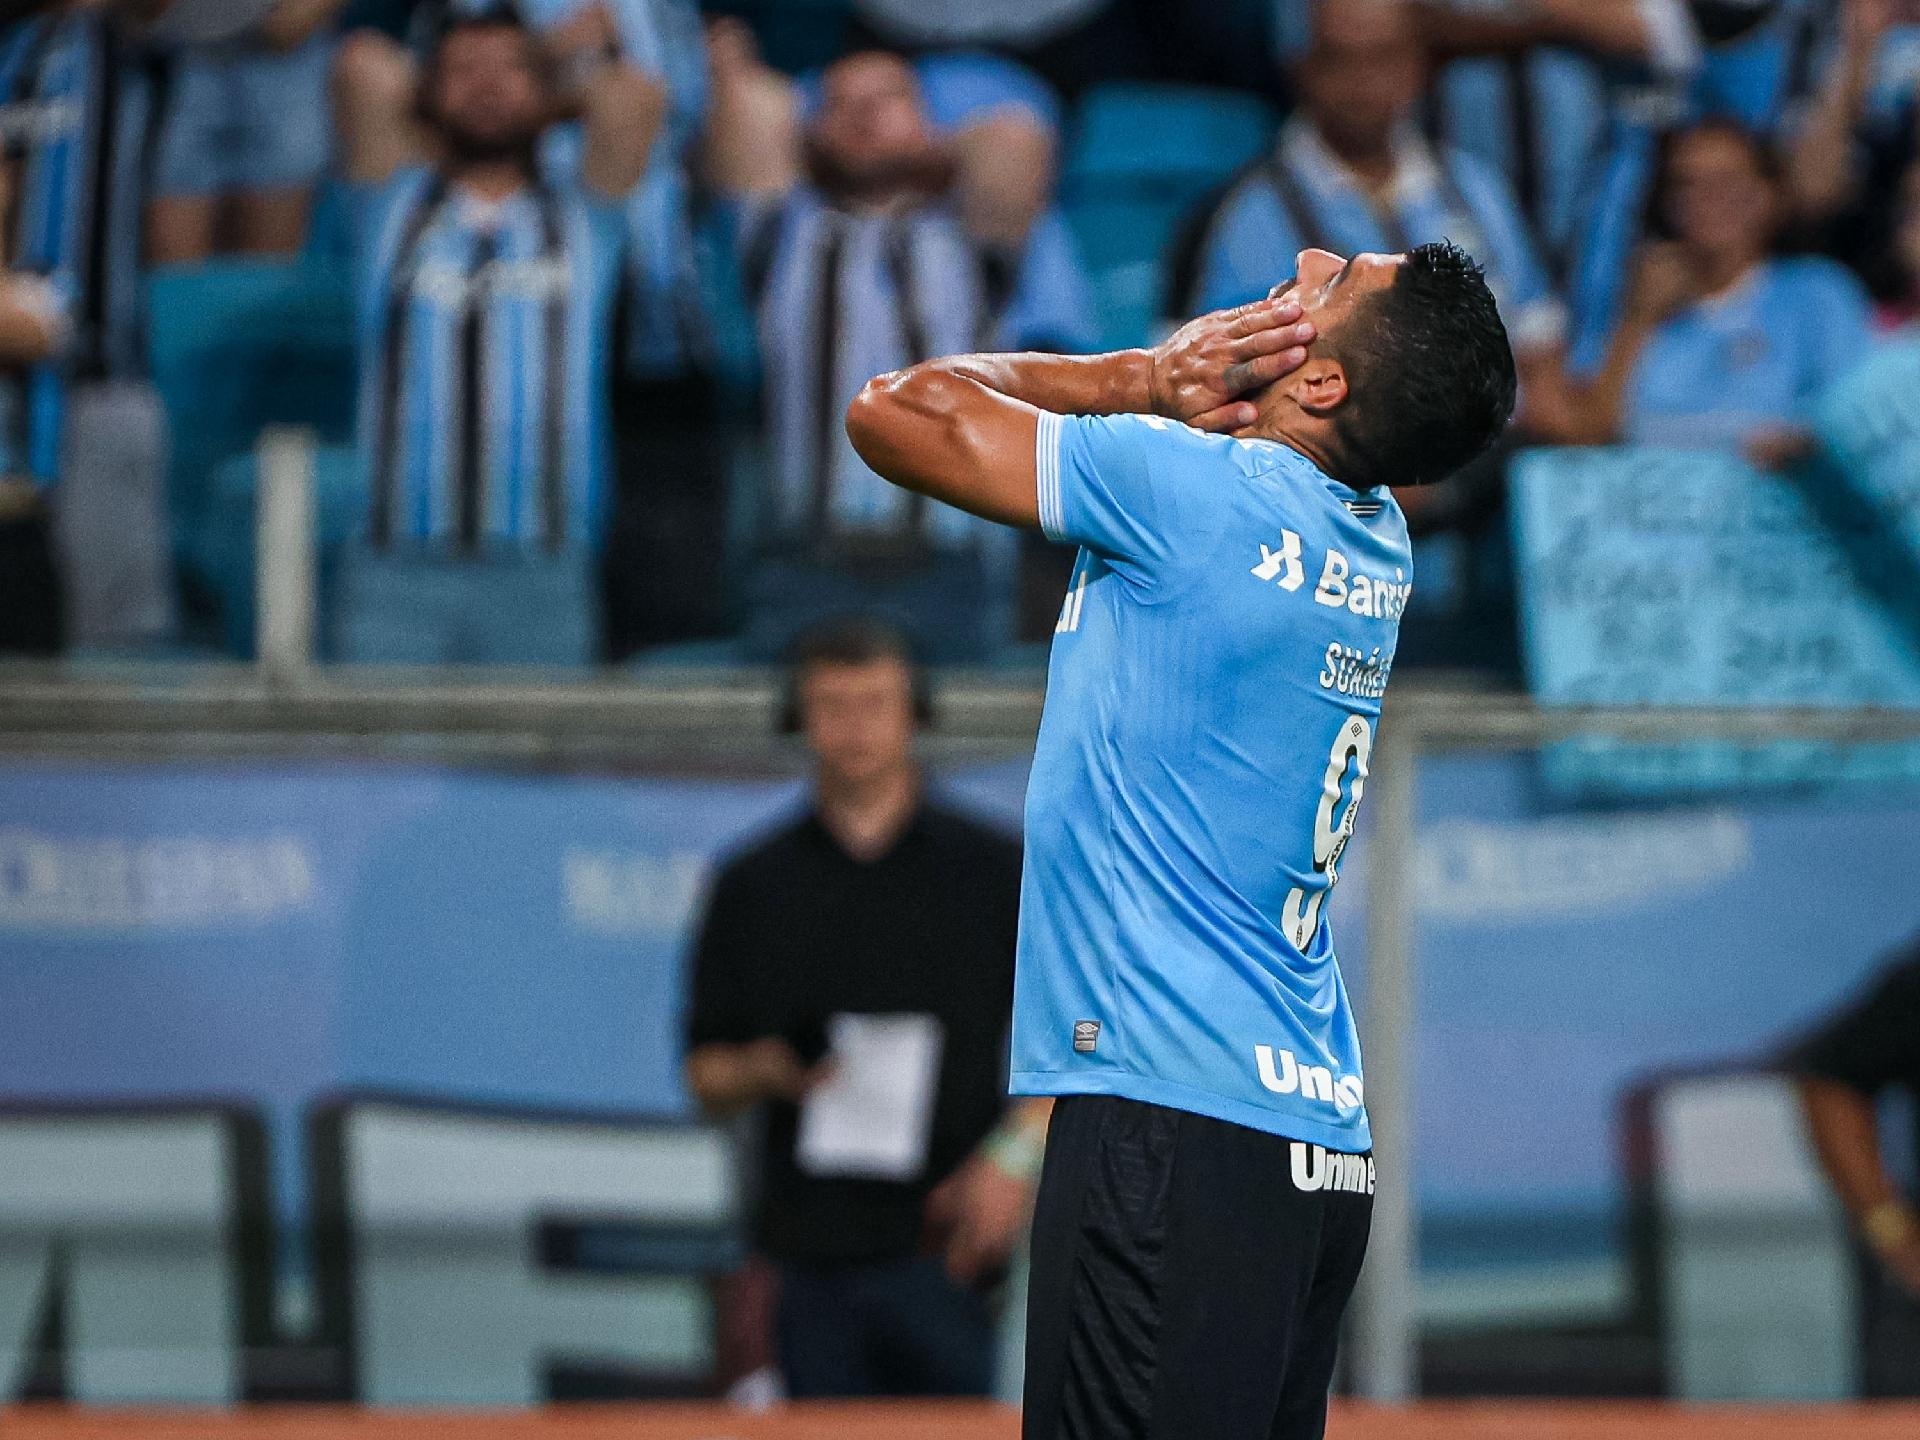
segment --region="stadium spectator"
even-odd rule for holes
[[[687,157],[701,127],[706,101],[706,60],[699,18],[692,0],[518,0],[514,8],[540,38],[558,70],[568,74],[612,58],[665,87],[666,115],[640,181],[626,198],[628,271],[626,357],[641,373],[654,376],[679,374],[707,343],[692,266],[691,204]],[[551,127],[541,146],[541,172],[558,182],[570,182],[578,176],[582,146],[580,127],[568,124]],[[416,8],[411,29],[426,43],[452,18],[484,14],[500,0],[426,0]]]
[[[1811,444],[1802,419],[1818,396],[1864,353],[1871,335],[1868,301],[1857,279],[1835,262],[1815,257],[1782,258],[1773,253],[1786,213],[1781,168],[1770,144],[1731,121],[1714,119],[1669,136],[1663,149],[1650,228],[1657,237],[1637,257],[1625,312],[1595,377],[1571,396],[1576,438],[1589,442],[1739,447],[1756,465],[1777,469],[1805,457]]]
[[[1866,1319],[1863,1389],[1869,1397],[1920,1394],[1920,1209],[1915,1209],[1920,1175],[1897,1180],[1882,1144],[1876,1102],[1886,1091],[1900,1089],[1920,1102],[1920,944],[1910,944],[1867,992],[1830,1019],[1790,1054],[1787,1066],[1797,1074],[1810,1133],[1823,1167],[1872,1256]],[[1910,1155],[1920,1155],[1919,1129]]]
[[[14,268],[49,277],[64,300],[75,331],[69,351],[72,367],[92,373],[137,374],[143,369],[141,332],[140,215],[144,203],[142,161],[154,96],[137,28],[165,6],[150,0],[31,0],[19,18],[0,25],[0,143],[14,182],[9,227]]]
[[[814,788],[807,814],[734,856],[716,878],[694,954],[685,1074],[688,1088],[711,1116],[762,1109],[753,1244],[779,1269],[776,1344],[788,1391],[797,1397],[988,1392],[994,1337],[986,1293],[1025,1230],[1044,1126],[1045,1101],[1007,1107],[1005,1050],[1011,1006],[1021,858],[1014,842],[931,799],[911,751],[928,702],[901,635],[869,621],[834,622],[802,637],[790,681],[788,724],[803,734],[814,759]]]
[[[1651,79],[1689,75],[1699,59],[1688,22],[1662,23],[1668,7],[1660,0],[1414,0],[1412,7],[1434,70],[1421,116],[1434,143],[1465,152],[1502,174],[1530,223],[1538,251],[1556,272],[1564,267],[1609,164],[1620,108]],[[1283,60],[1296,61],[1309,45],[1312,0],[1276,0],[1277,42]]]
[[[917,57],[929,54],[981,56],[985,52],[1016,58],[1070,95],[1096,80],[1131,74],[1145,62],[1136,5],[1105,0],[913,0],[854,0],[847,42],[849,50],[880,49]]]
[[[997,192],[989,154],[968,157],[930,120],[914,70],[896,55],[867,51],[839,61],[822,76],[815,113],[804,119],[734,26],[719,28],[712,45],[714,105],[707,160],[716,186],[736,206],[745,284],[756,318],[772,445],[771,485],[747,582],[747,651],[769,659],[812,620],[848,608],[882,609],[912,630],[921,651],[937,661],[977,660],[1010,636],[1018,546],[990,526],[946,507],[914,501],[878,479],[856,457],[840,423],[846,405],[868,377],[936,354],[993,346],[1078,349],[1087,322],[1083,283],[1062,225]]]
[[[1883,331],[1901,330],[1920,321],[1920,164],[1900,176],[1887,235],[1874,262],[1880,300],[1875,313],[1876,326]]]
[[[1838,41],[1826,62],[1825,72],[1788,149],[1788,178],[1796,210],[1810,220],[1828,220],[1856,196],[1861,174],[1859,147],[1873,92],[1878,60],[1892,21],[1892,0],[1842,0]]]
[[[151,198],[147,216],[148,258],[155,264],[195,263],[219,251],[246,254],[290,254],[304,244],[314,188],[327,164],[330,147],[326,94],[332,23],[345,0],[278,0],[257,24],[235,38],[183,48],[172,57],[167,103],[158,123]]]
[[[1295,71],[1302,108],[1283,128],[1274,153],[1233,187],[1194,231],[1196,246],[1176,277],[1174,300],[1183,315],[1254,301],[1291,273],[1297,252],[1316,247],[1342,254],[1402,251],[1423,242],[1452,238],[1485,265],[1519,360],[1527,404],[1544,408],[1559,388],[1558,362],[1565,331],[1565,313],[1537,256],[1526,221],[1498,172],[1466,153],[1429,144],[1412,122],[1426,82],[1427,60],[1415,14],[1402,0],[1318,0],[1311,13],[1310,42]]]
[[[609,59],[574,71],[563,94],[550,55],[511,11],[452,19],[417,76],[400,47],[369,32],[348,37],[337,60],[337,117],[347,177],[358,189],[362,452],[367,474],[366,539],[343,571],[336,644],[343,658],[424,663],[585,663],[597,654],[593,559],[605,520],[609,374],[623,238],[622,204],[643,170],[666,108],[662,85]],[[567,108],[582,115],[584,145],[577,184],[549,181],[537,170],[536,149],[546,128]]]
[[[61,300],[47,279],[6,268],[6,229],[0,229],[0,653],[57,655],[62,643],[62,598],[41,485],[51,480],[49,455],[35,456],[38,429],[31,418],[35,402],[34,374],[57,352],[65,322]],[[0,219],[10,214],[11,187],[7,167],[0,167]]]
[[[21,569],[7,578],[27,587],[18,621],[31,648],[45,651],[62,629],[67,643],[144,644],[172,628],[172,594],[163,551],[164,422],[153,389],[145,383],[139,247],[143,149],[153,92],[142,46],[144,27],[164,8],[146,0],[65,0],[28,6],[0,29],[0,175],[9,199],[0,209],[0,253],[6,272],[11,331],[0,351],[0,473],[9,492],[6,523]],[[46,560],[48,512],[55,510],[55,561]],[[64,580],[56,604],[51,569]]]

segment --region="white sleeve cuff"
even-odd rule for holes
[[[1062,438],[1063,416],[1042,410],[1038,417],[1035,460],[1038,517],[1042,531],[1053,541],[1062,542],[1066,540],[1060,474],[1060,453]]]

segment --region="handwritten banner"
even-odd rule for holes
[[[1878,505],[1861,500],[1846,479],[1821,469],[1793,479],[1759,473],[1736,457],[1716,452],[1640,449],[1540,451],[1516,461],[1512,496],[1525,651],[1533,692],[1547,704],[1920,707],[1920,649],[1900,608],[1897,576],[1912,559],[1891,537],[1879,511],[1913,505],[1897,488],[1898,470],[1885,443],[1869,450],[1881,467]],[[1555,748],[1547,757],[1550,779],[1582,795],[1626,797],[1847,778],[1920,778],[1920,744],[1846,746],[1782,741],[1759,746],[1697,741],[1650,747],[1593,737]]]

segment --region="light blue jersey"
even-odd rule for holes
[[[1872,346],[1870,303],[1861,283],[1838,263],[1817,256],[1767,261],[1722,297],[1688,306],[1661,325],[1648,340],[1635,366],[1624,404],[1624,438],[1631,443],[1682,448],[1735,447],[1757,431],[1786,424],[1806,424],[1835,382],[1865,359]]]
[[[1046,707],[1029,789],[1011,1088],[1025,1094],[1103,1093],[1176,1108],[1351,1153],[1370,1148],[1359,1045],[1324,906],[1355,821],[1412,572],[1405,521],[1389,494],[1349,490],[1287,446],[1210,436],[1156,417],[1041,417],[1037,455],[1041,523],[1050,537],[1082,546],[1054,639]]]

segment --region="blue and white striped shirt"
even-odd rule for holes
[[[1516,349],[1558,344],[1566,330],[1564,312],[1537,254],[1526,222],[1500,176],[1483,162],[1458,151],[1435,152],[1412,131],[1398,141],[1397,179],[1384,203],[1377,204],[1303,117],[1284,126],[1274,157],[1249,173],[1226,195],[1210,218],[1200,248],[1189,312],[1204,312],[1257,300],[1292,274],[1298,251],[1320,247],[1345,255],[1366,252],[1396,253],[1419,244],[1451,238],[1483,264]]]
[[[437,542],[464,551],[499,542],[548,547],[597,542],[604,525],[611,441],[607,398],[614,308],[623,250],[623,221],[618,207],[578,190],[529,186],[496,205],[449,188],[430,170],[408,170],[361,197],[359,304],[362,351],[361,448],[367,467],[368,535],[376,545],[396,541]]]
[[[749,295],[756,307],[769,422],[773,441],[771,502],[763,529],[780,545],[863,538],[922,543],[941,550],[1000,545],[1009,533],[948,506],[925,501],[879,479],[856,455],[841,423],[847,404],[870,377],[933,357],[989,349],[1075,350],[1087,340],[1084,280],[1061,222],[1049,215],[1036,226],[1023,257],[1002,266],[969,237],[951,207],[931,204],[903,214],[854,214],[832,207],[817,190],[804,186],[784,197],[743,206],[742,247]]]
[[[91,193],[91,135],[103,61],[98,23],[79,17],[45,17],[0,31],[0,145],[16,181],[4,250],[14,270],[42,277],[69,304],[86,264],[86,231]],[[63,376],[58,365],[43,362],[18,375],[0,376],[0,475],[28,476],[44,487],[57,477],[63,409]]]
[[[625,201],[629,279],[627,357],[640,372],[671,373],[684,367],[705,343],[706,324],[699,312],[699,280],[695,271],[690,186],[685,157],[704,119],[707,99],[705,48],[699,13],[692,0],[607,0],[622,58],[630,66],[667,84],[669,103],[665,127],[654,146],[647,169]],[[542,147],[542,171],[557,184],[576,183],[583,149],[581,126],[564,124],[549,130]],[[563,25],[585,8],[591,0],[520,0],[519,11],[536,31]],[[451,0],[455,13],[483,13],[497,6],[497,0]]]

